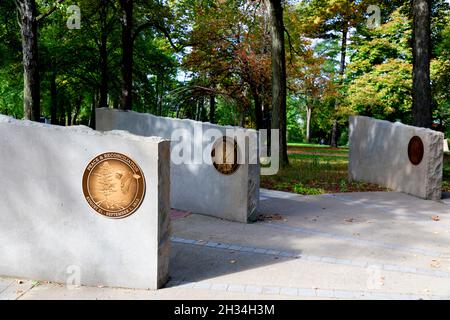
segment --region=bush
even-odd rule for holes
[[[338,146],[348,146],[349,137],[348,133],[348,129],[346,126],[345,129],[343,129],[340,136],[338,140]]]

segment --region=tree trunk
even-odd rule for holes
[[[215,123],[215,115],[216,103],[215,96],[216,95],[212,94],[210,96],[210,104],[209,115],[209,119],[210,123]]]
[[[71,124],[72,126],[77,124],[77,119],[80,112],[82,103],[83,102],[83,98],[81,95],[77,98],[75,106],[75,111],[72,116],[71,120]]]
[[[122,62],[121,66],[122,76],[122,93],[120,109],[125,110],[132,110],[132,85],[133,51],[132,29],[133,27],[133,0],[120,0],[120,3],[122,11]]]
[[[258,130],[263,129],[263,118],[262,101],[261,97],[258,91],[258,89],[253,86],[252,86],[251,90],[254,102],[255,112],[256,129]]]
[[[89,123],[89,127],[95,130],[96,126],[96,112],[97,96],[97,92],[94,92],[92,96],[92,100],[91,113]]]
[[[431,0],[413,0],[413,87],[412,93],[413,103],[412,107],[413,121],[413,125],[421,127],[431,128],[432,122],[431,94],[430,73],[431,34],[430,27],[431,4]]]
[[[346,58],[347,43],[348,27],[348,22],[344,20],[342,30],[341,48],[340,67],[339,73],[340,75],[339,80],[339,84],[342,84],[344,79],[345,70],[346,64],[345,60]],[[337,143],[338,127],[337,119],[333,119],[333,123],[331,137],[331,141],[330,146],[333,147],[337,147]],[[337,106],[337,102],[336,101],[335,107]]]
[[[272,129],[279,129],[279,135],[280,139],[279,144],[279,156],[281,168],[289,164],[287,153],[286,126],[286,74],[285,51],[284,33],[283,14],[283,10],[281,0],[266,0],[267,10],[268,8],[271,34],[272,56]]]
[[[24,118],[29,120],[38,121],[40,120],[40,81],[38,65],[38,49],[37,14],[35,0],[18,0],[16,2],[20,15],[20,24],[22,43],[23,62],[24,74],[24,87],[23,100]]]
[[[107,43],[107,8],[106,10],[107,2],[103,0],[100,9],[101,36],[100,45],[100,90],[99,107],[104,108],[108,107],[108,103],[107,99],[108,93],[108,63],[107,58],[108,60]]]
[[[331,141],[330,146],[334,148],[337,148],[337,144],[338,126],[336,118],[335,120],[334,118],[332,128]]]
[[[205,98],[201,97],[197,100],[197,109],[196,120],[198,121],[202,121],[202,116],[204,105],[204,99]]]
[[[57,112],[58,108],[57,97],[56,74],[55,72],[52,72],[50,82],[51,103],[51,124],[57,124]]]
[[[306,138],[305,136],[306,143],[309,143],[310,141],[310,126],[311,120],[312,108],[308,106],[307,105],[306,112]]]
[[[71,104],[67,104],[66,107],[66,111],[64,117],[64,124],[65,126],[69,126],[71,125],[72,111],[73,108]]]

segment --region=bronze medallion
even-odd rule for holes
[[[211,154],[212,161],[214,166],[217,171],[223,174],[228,175],[232,174],[237,171],[239,167],[238,160],[238,146],[236,141],[224,136],[216,140],[214,144],[212,149]]]
[[[408,155],[409,159],[413,165],[416,165],[420,164],[423,158],[424,152],[424,146],[422,141],[420,137],[416,136],[413,136],[410,140],[408,146]]]
[[[140,207],[145,195],[145,178],[143,173],[139,166],[131,159],[125,155],[115,152],[107,152],[99,155],[91,161],[86,168],[83,177],[82,183],[84,195],[89,205],[98,213],[106,217],[116,219],[128,217],[132,214]]]

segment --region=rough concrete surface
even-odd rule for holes
[[[192,154],[188,157],[193,161],[181,163],[171,161],[171,204],[173,208],[204,214],[239,222],[247,222],[256,211],[259,199],[259,163],[251,164],[247,161],[239,167],[235,173],[228,175],[224,175],[218,172],[211,163],[205,163],[202,159],[203,153],[210,156],[212,145],[211,137],[201,134],[210,129],[214,129],[221,135],[225,135],[227,130],[237,130],[247,135],[257,137],[256,131],[239,128],[222,126],[185,119],[175,119],[134,112],[127,112],[111,109],[96,109],[96,129],[102,131],[115,130],[113,129],[125,130],[137,135],[146,136],[156,135],[168,139],[178,139],[183,142],[192,137]],[[176,130],[183,130],[180,137],[172,137]],[[172,140],[171,146],[172,150],[180,143]],[[240,147],[248,154],[250,147],[244,145]],[[195,150],[200,150],[200,159],[196,159]],[[174,152],[177,156],[179,152]]]
[[[383,120],[377,120],[362,116],[351,116],[349,126],[350,130],[349,141],[350,146],[349,159],[349,179],[356,181],[364,181],[378,184],[394,190],[403,192],[426,199],[437,200],[441,199],[443,160],[443,133],[428,129],[405,125],[400,123],[393,123]],[[408,157],[408,146],[410,139],[415,136],[421,137],[424,147],[424,153],[422,161],[417,165],[412,164]]]
[[[49,280],[63,283],[70,282],[91,285],[156,289],[164,284],[168,276],[169,248],[169,193],[169,141],[158,138],[145,138],[122,132],[98,133],[86,127],[61,127],[16,120],[1,115],[0,120],[0,149],[2,153],[0,160],[1,175],[0,192],[0,275],[38,280]],[[82,177],[87,164],[99,154],[112,151],[122,153],[133,159],[141,168],[146,178],[146,195],[139,209],[132,215],[123,219],[110,219],[96,213],[86,202],[82,188]]]

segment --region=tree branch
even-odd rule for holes
[[[150,21],[150,22],[145,23],[136,28],[136,29],[132,36],[132,41],[134,42],[138,34],[144,30],[148,28],[154,27],[156,29],[162,33],[166,37],[169,42],[171,46],[176,52],[180,52],[184,46],[180,46],[174,43],[170,34],[168,30],[164,27],[159,24],[160,23]]]
[[[55,4],[46,12],[40,15],[36,18],[36,21],[39,22],[43,19],[50,15],[51,14],[57,9],[58,5],[64,2],[66,0],[57,0]]]
[[[288,42],[290,49],[291,53],[293,51],[295,53],[300,56],[302,54],[296,50],[293,46],[291,41],[291,37],[289,32],[285,27],[284,30],[288,37]]]

